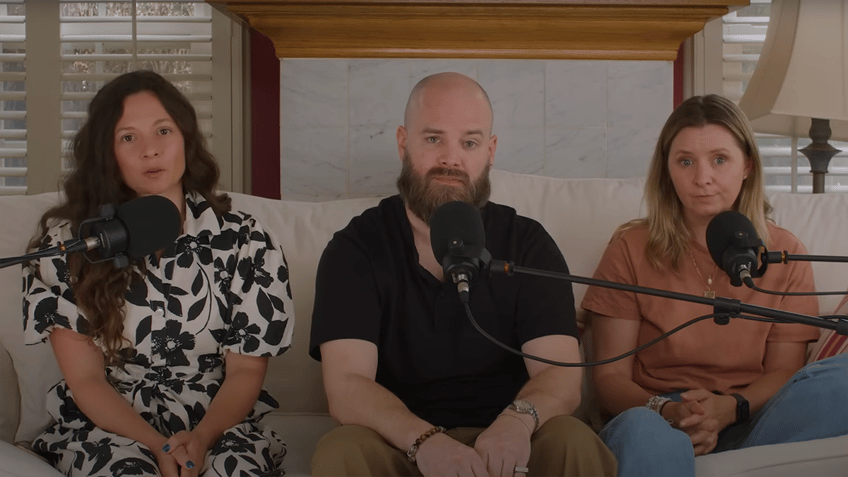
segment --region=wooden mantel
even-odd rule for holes
[[[709,19],[726,14],[730,7],[750,4],[748,0],[487,0],[356,0],[317,1],[308,0],[260,1],[256,0],[206,0],[211,4],[271,38],[279,58],[481,58],[675,60],[680,42],[701,30]]]

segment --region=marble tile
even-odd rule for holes
[[[294,200],[329,200],[347,197],[349,168],[348,161],[348,128],[285,129],[281,131],[281,194],[283,199]]]
[[[545,167],[542,175],[564,178],[597,178],[606,176],[606,130],[602,128],[545,128]]]
[[[351,128],[355,128],[363,126],[396,126],[402,124],[404,111],[409,93],[409,63],[404,60],[349,60],[349,108],[348,115]]]
[[[670,62],[417,59],[355,60],[338,59],[316,60],[287,59],[281,61],[281,187],[284,199],[327,200],[341,198],[388,195],[396,192],[395,181],[400,169],[395,138],[396,127],[401,124],[409,90],[423,77],[440,71],[456,71],[478,80],[491,97],[495,114],[494,133],[500,137],[494,167],[507,171],[563,177],[629,177],[645,175],[659,130],[672,110],[672,67]]]
[[[480,60],[478,67],[478,76],[477,80],[486,91],[491,101],[494,113],[494,131],[502,131],[506,128],[544,128],[544,80],[545,62],[540,60]]]
[[[563,127],[571,128],[606,127],[607,105],[607,61],[562,60],[562,61],[547,61],[545,71],[545,116],[546,128]]]
[[[642,177],[647,175],[650,163],[661,128],[612,128],[607,130],[607,163],[606,178],[621,178]]]
[[[610,61],[608,69],[608,107],[607,126],[613,128],[634,128],[662,126],[673,109],[673,67],[670,61]]]
[[[467,76],[473,79],[477,80],[477,61],[465,59],[410,59],[409,66],[410,73],[409,77],[408,92],[422,79],[433,74],[443,72],[456,72]]]
[[[398,154],[395,131],[396,127],[388,128],[376,125],[351,127],[350,136],[349,162],[350,166],[350,180],[349,197],[362,197],[390,195],[397,192],[395,182],[401,170],[401,162]]]
[[[542,174],[544,166],[544,130],[540,128],[527,129],[519,128],[505,128],[495,132],[498,137],[498,142],[494,162],[494,167],[501,170],[527,174]]]
[[[346,127],[348,119],[348,69],[347,60],[281,59],[280,97],[281,129],[327,127]]]

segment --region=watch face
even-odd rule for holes
[[[533,408],[532,404],[525,401],[519,400],[515,400],[513,404],[517,412],[526,413],[530,413]]]

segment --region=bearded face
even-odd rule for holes
[[[470,204],[477,208],[482,208],[488,201],[491,190],[491,184],[489,178],[490,164],[486,165],[479,177],[472,181],[467,173],[457,169],[442,167],[433,167],[423,175],[417,173],[414,169],[409,152],[405,150],[401,173],[397,181],[397,185],[400,195],[411,212],[425,223],[429,224],[431,217],[440,206],[452,201],[462,201]],[[447,184],[434,181],[438,177],[455,179],[459,184]]]

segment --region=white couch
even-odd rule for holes
[[[316,265],[326,243],[335,231],[345,226],[351,218],[379,201],[375,198],[312,203],[270,200],[232,193],[234,208],[256,215],[278,240],[288,257],[296,318],[294,346],[282,356],[272,360],[265,386],[281,402],[281,408],[266,420],[287,439],[289,451],[284,465],[289,476],[308,475],[312,451],[318,438],[336,424],[327,414],[327,405],[321,382],[320,365],[307,355]],[[557,241],[574,275],[591,276],[614,227],[643,213],[641,179],[616,180],[602,179],[562,180],[492,171],[493,201],[514,206],[519,213],[538,219]],[[59,474],[35,457],[10,444],[32,440],[50,421],[44,409],[44,393],[61,377],[49,345],[23,347],[21,336],[21,283],[19,266],[0,270],[0,475],[29,477]],[[699,457],[696,464],[698,476],[844,476],[848,465],[848,436],[803,443],[768,446]],[[848,194],[802,195],[773,195],[776,222],[794,232],[814,254],[847,254],[844,238],[848,236]],[[21,255],[41,213],[56,200],[56,193],[24,197],[0,197],[0,258]],[[816,282],[819,290],[843,290],[848,284],[848,265],[815,263]],[[840,297],[822,297],[821,313],[831,313]],[[578,304],[586,287],[574,285]],[[845,412],[845,403],[834,403],[834,412]],[[780,273],[780,265],[772,265],[768,273]]]

